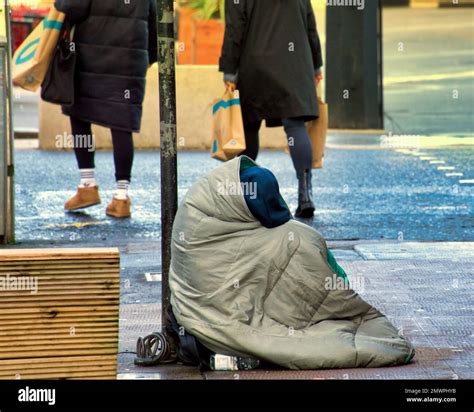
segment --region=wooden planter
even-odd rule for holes
[[[120,273],[119,251],[115,249],[57,249],[12,249],[0,250],[0,380],[25,379],[116,379],[119,329]]]
[[[179,41],[178,64],[185,64],[208,65],[214,65],[218,64],[222,48],[225,28],[223,22],[219,20],[201,20],[196,17],[196,10],[185,8],[181,8],[179,18]]]

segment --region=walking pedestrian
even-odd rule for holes
[[[297,217],[308,218],[313,217],[315,208],[312,197],[312,148],[305,122],[316,119],[319,115],[315,83],[322,80],[322,55],[315,17],[310,0],[226,0],[226,26],[224,43],[220,60],[220,69],[224,74],[224,80],[229,90],[239,89],[243,116],[247,149],[242,153],[255,161],[259,151],[259,130],[264,119],[268,127],[283,126],[287,135],[290,152],[299,182]]]
[[[107,215],[117,218],[126,218],[131,216],[131,204],[129,193],[134,155],[133,132],[140,132],[142,113],[142,105],[144,100],[147,68],[157,60],[157,17],[156,2],[152,0],[55,0],[55,7],[60,11],[75,25],[74,43],[76,48],[77,60],[75,80],[75,101],[73,106],[62,108],[64,114],[69,115],[75,144],[74,149],[80,173],[80,182],[76,195],[66,202],[65,210],[72,211],[89,207],[100,203],[99,189],[95,177],[95,148],[91,128],[91,123],[111,128],[116,176],[116,190],[112,200],[106,210]]]

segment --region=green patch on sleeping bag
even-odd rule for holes
[[[347,282],[349,282],[349,280],[345,271],[337,262],[332,252],[328,249],[328,262],[329,266],[333,269],[337,276],[343,279]]]

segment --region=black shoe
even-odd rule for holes
[[[298,180],[299,184],[298,191],[298,207],[294,217],[308,219],[314,217],[315,208],[312,197],[312,174],[311,170],[306,170],[303,172],[298,173]]]

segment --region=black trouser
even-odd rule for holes
[[[290,152],[295,169],[298,173],[312,169],[312,147],[310,139],[304,120],[295,118],[283,119],[282,122],[287,136]],[[259,152],[259,132],[261,125],[261,121],[256,122],[244,122],[246,145],[246,149],[242,154],[256,160]]]
[[[91,124],[87,122],[74,117],[70,117],[71,122],[72,134],[74,138],[74,149],[79,169],[91,169],[95,168],[95,147],[92,134]],[[116,172],[115,176],[117,181],[122,180],[130,181],[134,157],[134,151],[133,136],[131,132],[114,129],[111,129],[114,155],[115,170]]]

